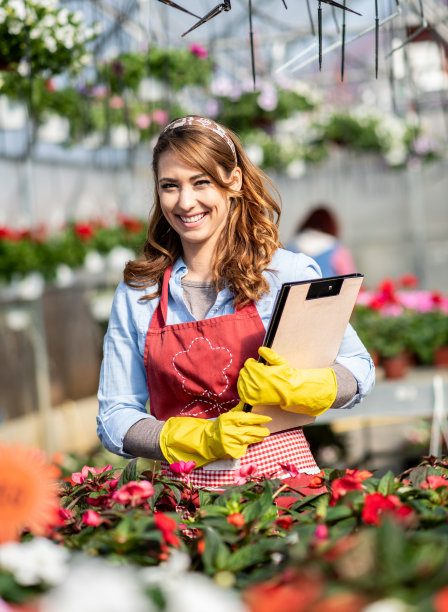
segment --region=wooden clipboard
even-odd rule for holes
[[[363,280],[364,274],[353,274],[313,280],[284,283],[278,293],[263,345],[271,348],[287,360],[291,367],[300,369],[319,368],[332,366],[337,356]],[[266,424],[272,433],[313,423],[316,419],[307,415],[284,411],[278,406],[257,405],[252,408],[253,412],[264,414],[272,417],[272,421]],[[245,411],[251,410],[250,406],[244,406]]]

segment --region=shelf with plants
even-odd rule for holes
[[[387,367],[389,360],[400,360],[404,366],[400,376],[405,375],[407,367],[411,365],[429,366],[446,365],[439,358],[448,345],[448,296],[435,291],[418,290],[418,278],[408,274],[395,281],[391,279],[384,279],[375,290],[361,291],[352,319],[352,324],[363,342],[373,356],[377,359],[377,363]]]

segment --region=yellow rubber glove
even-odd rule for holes
[[[240,372],[237,384],[238,392],[241,400],[253,406],[258,404],[277,405],[287,411],[306,414],[314,417],[320,415],[332,405],[336,397],[337,391],[337,384],[335,374],[331,368],[311,369],[294,369],[290,367],[287,361],[270,348],[261,347],[258,352],[268,365],[260,363],[251,358],[247,360]]]
[[[163,455],[170,464],[180,461],[195,461],[198,468],[217,459],[228,458],[241,458],[246,452],[248,445],[260,442],[271,432],[260,424],[269,422],[271,418],[263,415],[247,413],[239,411],[230,411],[221,415],[214,421],[200,418],[188,417],[173,417],[167,420],[161,431],[159,441]]]

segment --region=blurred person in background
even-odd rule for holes
[[[320,278],[319,266],[308,256],[281,249],[278,236],[279,202],[273,196],[270,181],[247,157],[236,134],[206,117],[190,116],[173,121],[161,132],[153,152],[155,195],[142,259],[128,262],[115,295],[105,340],[99,390],[98,436],[108,450],[128,458],[143,457],[162,461],[162,469],[179,462],[195,462],[190,482],[197,487],[216,487],[237,482],[239,471],[255,464],[258,475],[277,475],[294,486],[303,486],[303,493],[314,474],[320,472],[300,426],[269,435],[268,416],[242,411],[243,403],[276,405],[287,411],[316,416],[330,408],[351,408],[374,386],[374,365],[355,331],[348,325],[336,363],[331,368],[296,370],[271,349],[261,348],[277,292],[283,282]],[[280,463],[294,466],[295,476],[281,469]],[[257,362],[259,353],[266,363]]]
[[[312,209],[303,221],[299,223],[295,234],[286,247],[290,251],[303,253],[313,258],[319,266],[323,277],[329,277],[348,274],[356,272],[355,264],[349,249],[340,242],[340,227],[335,213],[325,204],[320,204]]]

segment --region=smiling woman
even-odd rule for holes
[[[144,251],[144,259],[128,262],[124,272],[124,280],[117,289],[105,341],[99,395],[98,435],[106,448],[126,457],[139,456],[162,460],[164,469],[180,461],[196,465],[189,477],[193,486],[214,487],[237,483],[240,469],[253,464],[261,474],[292,480],[280,465],[295,466],[295,484],[305,492],[312,475],[319,472],[301,427],[270,434],[267,416],[241,411],[254,392],[261,404],[276,404],[281,409],[315,416],[329,408],[352,407],[373,387],[374,369],[369,356],[353,329],[348,326],[337,361],[332,368],[299,371],[291,369],[285,360],[271,351],[267,360],[268,366],[256,361],[281,283],[320,277],[320,269],[310,257],[280,249],[278,234],[279,201],[272,194],[279,194],[264,174],[247,157],[236,135],[207,117],[190,116],[173,121],[160,135],[152,154],[155,192]],[[145,409],[149,398],[150,414]]]

